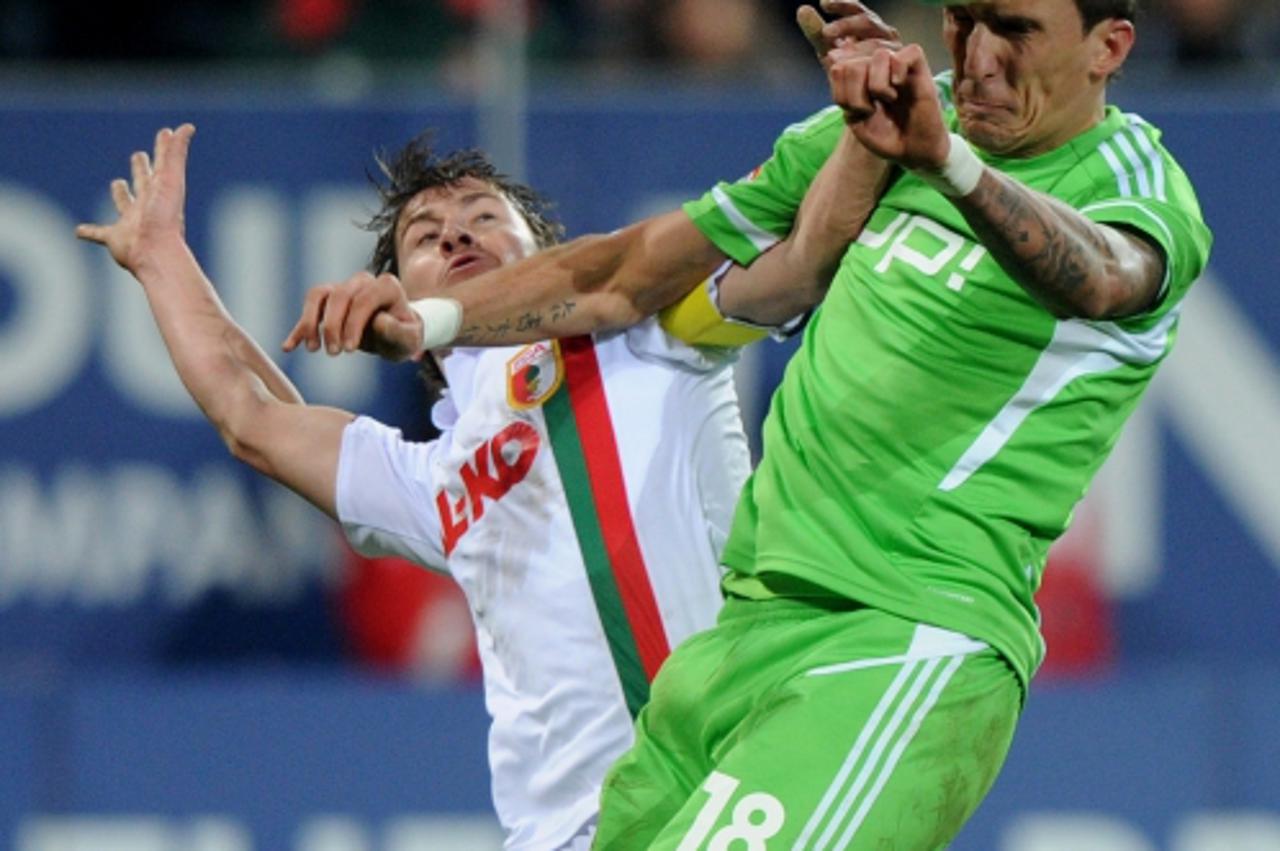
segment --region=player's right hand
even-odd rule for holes
[[[367,272],[359,272],[344,282],[313,287],[307,294],[300,318],[283,342],[283,351],[290,352],[301,345],[313,353],[323,347],[329,355],[364,350],[394,362],[421,358],[422,320],[408,305],[408,298],[398,278],[386,273],[375,276]]]
[[[879,48],[869,53],[865,50],[838,48],[832,52],[834,62],[828,73],[833,101],[844,110],[847,123],[858,140],[870,151],[907,169],[939,170],[946,161],[950,142],[935,84],[922,48],[912,44],[897,50]]]

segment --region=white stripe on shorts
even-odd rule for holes
[[[826,675],[888,664],[902,664],[901,668],[870,715],[849,752],[793,846],[793,851],[832,849],[838,851],[848,846],[890,778],[899,761],[966,655],[987,648],[986,644],[959,634],[921,625],[907,654],[897,657],[863,660],[812,670],[808,675]]]

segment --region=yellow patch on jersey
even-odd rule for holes
[[[524,347],[506,363],[508,404],[514,409],[525,410],[540,407],[560,386],[564,377],[563,362],[558,341],[540,341]]]
[[[764,338],[768,333],[763,329],[736,322],[723,316],[713,301],[708,287],[705,282],[695,288],[681,300],[663,310],[659,315],[660,324],[666,332],[685,343],[697,346],[740,347]]]

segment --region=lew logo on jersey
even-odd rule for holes
[[[496,435],[480,445],[469,462],[465,462],[458,468],[464,491],[452,504],[444,488],[436,494],[436,504],[442,525],[442,542],[445,555],[449,555],[474,522],[478,521],[484,514],[486,498],[497,502],[525,477],[533,464],[541,442],[538,432],[528,423],[518,421],[509,424]]]
[[[558,389],[563,379],[563,364],[558,343],[554,341],[534,343],[523,348],[507,362],[507,376],[508,404],[515,409],[526,410],[540,406]]]

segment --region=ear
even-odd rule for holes
[[[1090,73],[1103,81],[1117,72],[1126,60],[1135,42],[1136,34],[1133,22],[1119,18],[1108,18],[1098,23],[1088,37],[1092,45]]]

